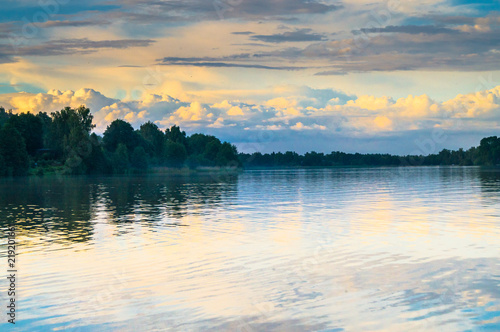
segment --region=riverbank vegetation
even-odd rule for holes
[[[453,150],[444,149],[436,154],[424,155],[413,155],[399,156],[387,154],[369,154],[334,152],[327,154],[314,152],[309,152],[303,155],[292,152],[264,154],[258,152],[251,154],[242,153],[239,155],[241,163],[246,167],[254,168],[265,167],[306,167],[365,166],[437,166],[441,165],[474,166],[494,166],[500,164],[500,138],[494,136],[481,139],[479,147],[473,147],[467,150],[461,149],[453,151]]]
[[[115,120],[109,125],[102,136],[93,133],[93,117],[88,108],[82,106],[75,109],[67,107],[50,115],[43,112],[37,114],[27,113],[14,114],[0,107],[0,176],[16,176],[30,174],[62,173],[67,174],[118,174],[137,173],[149,171],[153,168],[160,169],[195,169],[199,167],[215,169],[222,168],[236,169],[241,167],[236,147],[213,136],[201,134],[188,135],[177,126],[173,126],[163,131],[155,124],[151,122],[143,123],[137,131],[127,121]]]
[[[500,165],[500,138],[495,136],[482,139],[479,146],[465,150],[461,149],[454,151],[444,149],[440,153],[424,156],[398,156],[386,154],[353,154],[341,152],[324,153],[310,152],[303,155],[291,151],[266,154],[258,152],[252,154],[242,153],[238,154],[236,147],[213,136],[197,133],[189,136],[176,125],[162,131],[156,124],[149,122],[142,124],[139,129],[134,129],[131,124],[123,120],[114,120],[107,128],[102,136],[92,132],[94,128],[93,117],[89,109],[84,106],[75,109],[68,107],[49,115],[43,112],[37,114],[25,113],[15,114],[0,107],[0,176],[17,176],[29,174],[48,174],[52,173],[73,174],[122,174],[148,172],[167,172],[182,169],[188,170],[199,169],[238,169],[242,167],[308,167],[367,166],[475,165]]]

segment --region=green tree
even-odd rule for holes
[[[28,169],[28,156],[25,143],[23,138],[17,129],[11,124],[7,123],[0,130],[0,154],[2,157],[4,162],[5,172],[8,175],[18,176],[26,174]]]
[[[2,154],[0,152],[0,177],[5,176],[7,171],[4,158]]]
[[[50,134],[52,123],[52,118],[45,112],[39,112],[36,116],[39,118],[42,123],[43,139],[43,146],[47,148],[48,147],[50,147]]]
[[[134,150],[131,156],[130,157],[130,163],[133,168],[137,170],[142,171],[146,170],[148,167],[147,155],[145,149],[141,146],[137,146]]]
[[[162,158],[164,151],[165,136],[161,130],[159,129],[157,125],[149,121],[141,125],[139,132],[142,137],[147,143],[150,151],[150,155],[155,158],[158,164]]]
[[[43,148],[43,123],[41,119],[33,114],[28,112],[29,113],[24,113],[13,115],[9,118],[8,123],[12,124],[19,132],[25,140],[26,147],[28,154],[33,156],[37,150]]]
[[[235,167],[239,167],[241,165],[240,164],[236,147],[227,142],[224,142],[220,147],[216,157],[216,164],[219,166]]]
[[[100,143],[100,137],[93,133],[90,136],[90,141],[92,148],[90,155],[84,161],[86,168],[86,172],[89,174],[104,174],[111,173],[112,169],[110,162],[106,156]]]
[[[105,149],[110,152],[114,152],[120,144],[125,145],[128,150],[128,152],[132,152],[139,144],[139,135],[134,130],[130,123],[119,119],[115,120],[109,125],[104,133],[103,140],[103,144]]]
[[[167,140],[165,144],[165,150],[164,155],[166,160],[166,164],[171,167],[182,167],[185,162],[187,158],[187,152],[185,147],[183,144],[171,141],[172,140]]]
[[[497,165],[500,161],[500,140],[496,135],[491,137],[484,138],[480,141],[480,145],[478,149],[479,157],[481,164],[486,165]]]
[[[129,168],[129,159],[128,150],[125,144],[121,143],[119,143],[115,151],[112,156],[112,162],[113,172],[118,174],[122,174],[127,172]]]
[[[4,127],[3,126],[9,119],[12,115],[12,111],[7,112],[3,107],[0,107],[0,128]]]
[[[64,108],[63,110],[52,113],[52,117],[53,119],[51,127],[49,140],[50,144],[49,148],[53,149],[58,156],[67,156],[72,153],[73,148],[80,144],[88,145],[88,138],[92,129],[96,126],[92,124],[93,117],[89,109],[82,105],[78,109],[73,109],[69,107]],[[82,138],[87,142],[81,143]]]
[[[208,142],[205,146],[205,148],[203,154],[205,158],[215,163],[217,156],[222,145],[222,143],[217,139],[213,139]]]
[[[173,125],[170,129],[166,129],[165,134],[166,139],[183,145],[186,146],[187,139],[186,136],[186,132],[182,131],[181,130],[179,126]]]

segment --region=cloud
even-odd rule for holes
[[[298,131],[307,130],[325,130],[327,129],[326,126],[315,124],[309,125],[305,125],[301,122],[297,122],[296,124],[290,127],[290,129]]]
[[[239,35],[250,35],[254,34],[254,32],[248,31],[241,31],[237,32],[233,32],[230,34]]]
[[[232,106],[227,112],[228,115],[233,116],[240,116],[244,115],[244,113],[242,109],[238,106]]]
[[[312,29],[300,29],[293,31],[288,31],[283,33],[267,35],[254,35],[249,38],[251,39],[261,41],[269,43],[297,42],[305,42],[326,40],[325,35],[312,32]]]
[[[50,20],[42,23],[38,23],[38,26],[42,28],[63,27],[83,27],[99,25],[106,25],[111,23],[111,22],[103,20],[77,20],[73,21],[69,20],[59,20],[61,21],[54,20]]]
[[[404,26],[389,26],[377,28],[364,28],[359,30],[360,32],[367,33],[393,33],[416,34],[456,34],[460,32],[456,30],[440,26],[426,25],[419,26],[415,25],[406,25]]]
[[[116,119],[123,119],[130,122],[137,128],[146,121],[153,121],[160,125],[163,129],[175,124],[190,132],[201,132],[217,134],[223,139],[231,139],[237,141],[249,139],[260,140],[259,132],[279,132],[279,138],[289,137],[290,149],[307,135],[314,133],[326,138],[338,135],[360,139],[370,137],[384,137],[391,135],[401,137],[413,137],[415,132],[437,129],[453,131],[468,130],[484,136],[495,130],[500,122],[500,86],[493,89],[466,94],[462,94],[443,102],[438,102],[426,95],[415,96],[411,95],[395,100],[390,97],[365,95],[350,98],[340,92],[287,85],[273,87],[270,91],[279,96],[257,104],[245,103],[240,101],[224,99],[217,103],[209,104],[196,100],[188,102],[174,98],[166,94],[146,94],[139,100],[126,101],[110,98],[92,89],[82,89],[75,91],[50,90],[49,92],[36,94],[18,93],[0,95],[0,104],[17,112],[57,111],[67,106],[75,107],[86,104],[93,112],[97,133],[102,133],[110,122]]]
[[[198,0],[174,0],[163,2],[158,1],[152,4],[148,0],[133,1],[137,4],[153,6],[157,12],[166,13],[178,13],[188,19],[193,17],[200,17],[205,19],[224,18],[231,18],[252,19],[259,17],[279,18],[283,16],[315,14],[323,14],[343,8],[340,4],[327,4],[313,0],[289,0],[285,1],[279,0],[253,0],[251,1],[217,2]]]
[[[386,109],[390,107],[390,106],[394,104],[393,100],[390,98],[385,96],[378,98],[374,96],[368,96],[364,95],[359,97],[355,100],[348,101],[347,105],[373,111],[377,110]]]
[[[242,68],[257,69],[280,70],[299,70],[304,69],[307,67],[291,66],[276,66],[264,65],[253,63],[246,63],[222,62],[223,60],[230,59],[236,61],[241,60],[234,56],[233,57],[213,58],[194,58],[166,57],[160,60],[160,65],[179,66],[209,67],[214,68]]]
[[[9,109],[13,109],[19,112],[36,112],[43,111],[49,113],[60,110],[67,106],[73,107],[77,107],[81,105],[85,105],[95,111],[118,102],[118,99],[108,98],[99,92],[92,89],[82,89],[75,91],[70,91],[51,90],[46,93],[33,94],[24,92],[0,95],[0,104]]]
[[[58,56],[76,54],[88,54],[93,53],[99,50],[108,49],[125,49],[137,47],[148,47],[156,41],[148,39],[143,40],[137,39],[106,40],[96,41],[85,38],[74,38],[72,39],[62,39],[44,42],[39,44],[27,45],[23,43],[19,45],[13,44],[0,44],[0,63],[17,62],[19,57],[34,56]]]

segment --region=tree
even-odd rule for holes
[[[171,129],[166,129],[165,134],[166,139],[183,145],[186,146],[187,139],[186,136],[186,132],[180,130],[180,127],[179,127],[175,125],[170,128]]]
[[[90,141],[92,149],[90,155],[84,161],[86,168],[86,172],[89,174],[104,174],[111,173],[112,169],[111,168],[110,162],[107,158],[100,143],[100,137],[93,133],[90,136]]]
[[[50,143],[49,138],[50,140],[50,134],[52,123],[52,118],[45,112],[39,112],[36,116],[39,118],[42,123],[43,139],[43,146],[46,147],[50,147]]]
[[[227,142],[224,142],[220,147],[216,157],[216,163],[218,166],[222,166],[235,167],[240,166],[239,160],[238,159],[238,155],[236,147]]]
[[[215,163],[215,161],[217,157],[218,152],[222,145],[220,141],[221,140],[216,139],[208,142],[205,146],[204,152],[203,154],[205,158]]]
[[[496,135],[491,137],[484,138],[480,141],[480,145],[478,149],[479,157],[482,164],[487,165],[497,165],[500,161],[500,140]]]
[[[145,150],[143,147],[139,146],[134,149],[134,150],[131,156],[130,157],[130,162],[131,166],[137,170],[142,171],[146,170],[148,167],[147,155]]]
[[[0,128],[4,127],[3,126],[9,119],[12,115],[12,111],[7,112],[3,107],[0,107]]]
[[[114,173],[121,174],[126,173],[129,168],[129,161],[128,150],[125,144],[119,143],[115,151],[112,156],[112,165]]]
[[[66,156],[72,153],[73,148],[79,144],[81,144],[81,139],[88,140],[91,130],[96,126],[92,124],[93,117],[89,109],[82,105],[78,108],[74,109],[67,107],[60,111],[52,113],[52,117],[53,119],[50,132],[50,144],[49,148],[53,149],[58,156]],[[82,143],[87,145],[87,142]]]
[[[23,138],[17,129],[12,124],[6,123],[0,131],[0,154],[3,158],[6,174],[15,176],[26,175],[28,168],[28,156],[25,143]]]
[[[6,168],[5,161],[2,154],[0,152],[0,177],[5,176],[6,174],[7,169]]]
[[[171,141],[172,140],[167,140],[165,144],[165,150],[164,155],[166,160],[166,164],[171,167],[182,167],[187,157],[187,152],[185,147],[183,144]]]
[[[105,149],[110,152],[113,152],[117,149],[118,145],[123,144],[127,148],[128,152],[132,152],[139,144],[139,135],[134,130],[130,123],[119,119],[115,120],[109,125],[104,133],[103,140],[103,144]]]
[[[158,163],[162,158],[164,150],[165,136],[161,130],[159,129],[157,125],[149,121],[141,125],[139,132],[143,139],[147,142],[150,149],[150,155],[155,158]]]
[[[37,150],[43,148],[43,123],[41,119],[33,114],[28,112],[29,113],[23,113],[10,116],[8,123],[12,124],[19,132],[24,139],[26,147],[28,154],[33,156]]]

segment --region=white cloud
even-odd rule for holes
[[[165,128],[175,124],[187,129],[192,128],[198,130],[209,128],[230,131],[237,136],[242,129],[263,130],[318,131],[329,133],[341,131],[347,135],[369,135],[386,132],[434,128],[434,127],[451,128],[454,124],[453,120],[464,118],[469,119],[468,125],[475,128],[489,128],[497,123],[491,119],[500,120],[500,86],[493,89],[474,93],[460,95],[444,102],[437,102],[426,95],[410,96],[396,100],[386,96],[380,97],[365,95],[349,100],[345,100],[343,104],[332,105],[330,95],[324,96],[323,107],[301,104],[308,99],[316,106],[316,101],[312,100],[309,90],[303,89],[305,96],[290,96],[273,98],[258,104],[251,104],[224,99],[217,103],[207,104],[200,101],[189,101],[177,99],[165,93],[147,94],[140,100],[126,102],[110,98],[92,89],[82,89],[75,91],[64,91],[52,90],[41,94],[18,93],[0,95],[0,104],[17,112],[57,111],[67,106],[75,107],[86,105],[91,108],[97,126],[96,131],[101,134],[108,124],[116,119],[123,119],[130,122],[135,128],[147,121],[153,121]],[[289,89],[282,89],[286,95]]]

